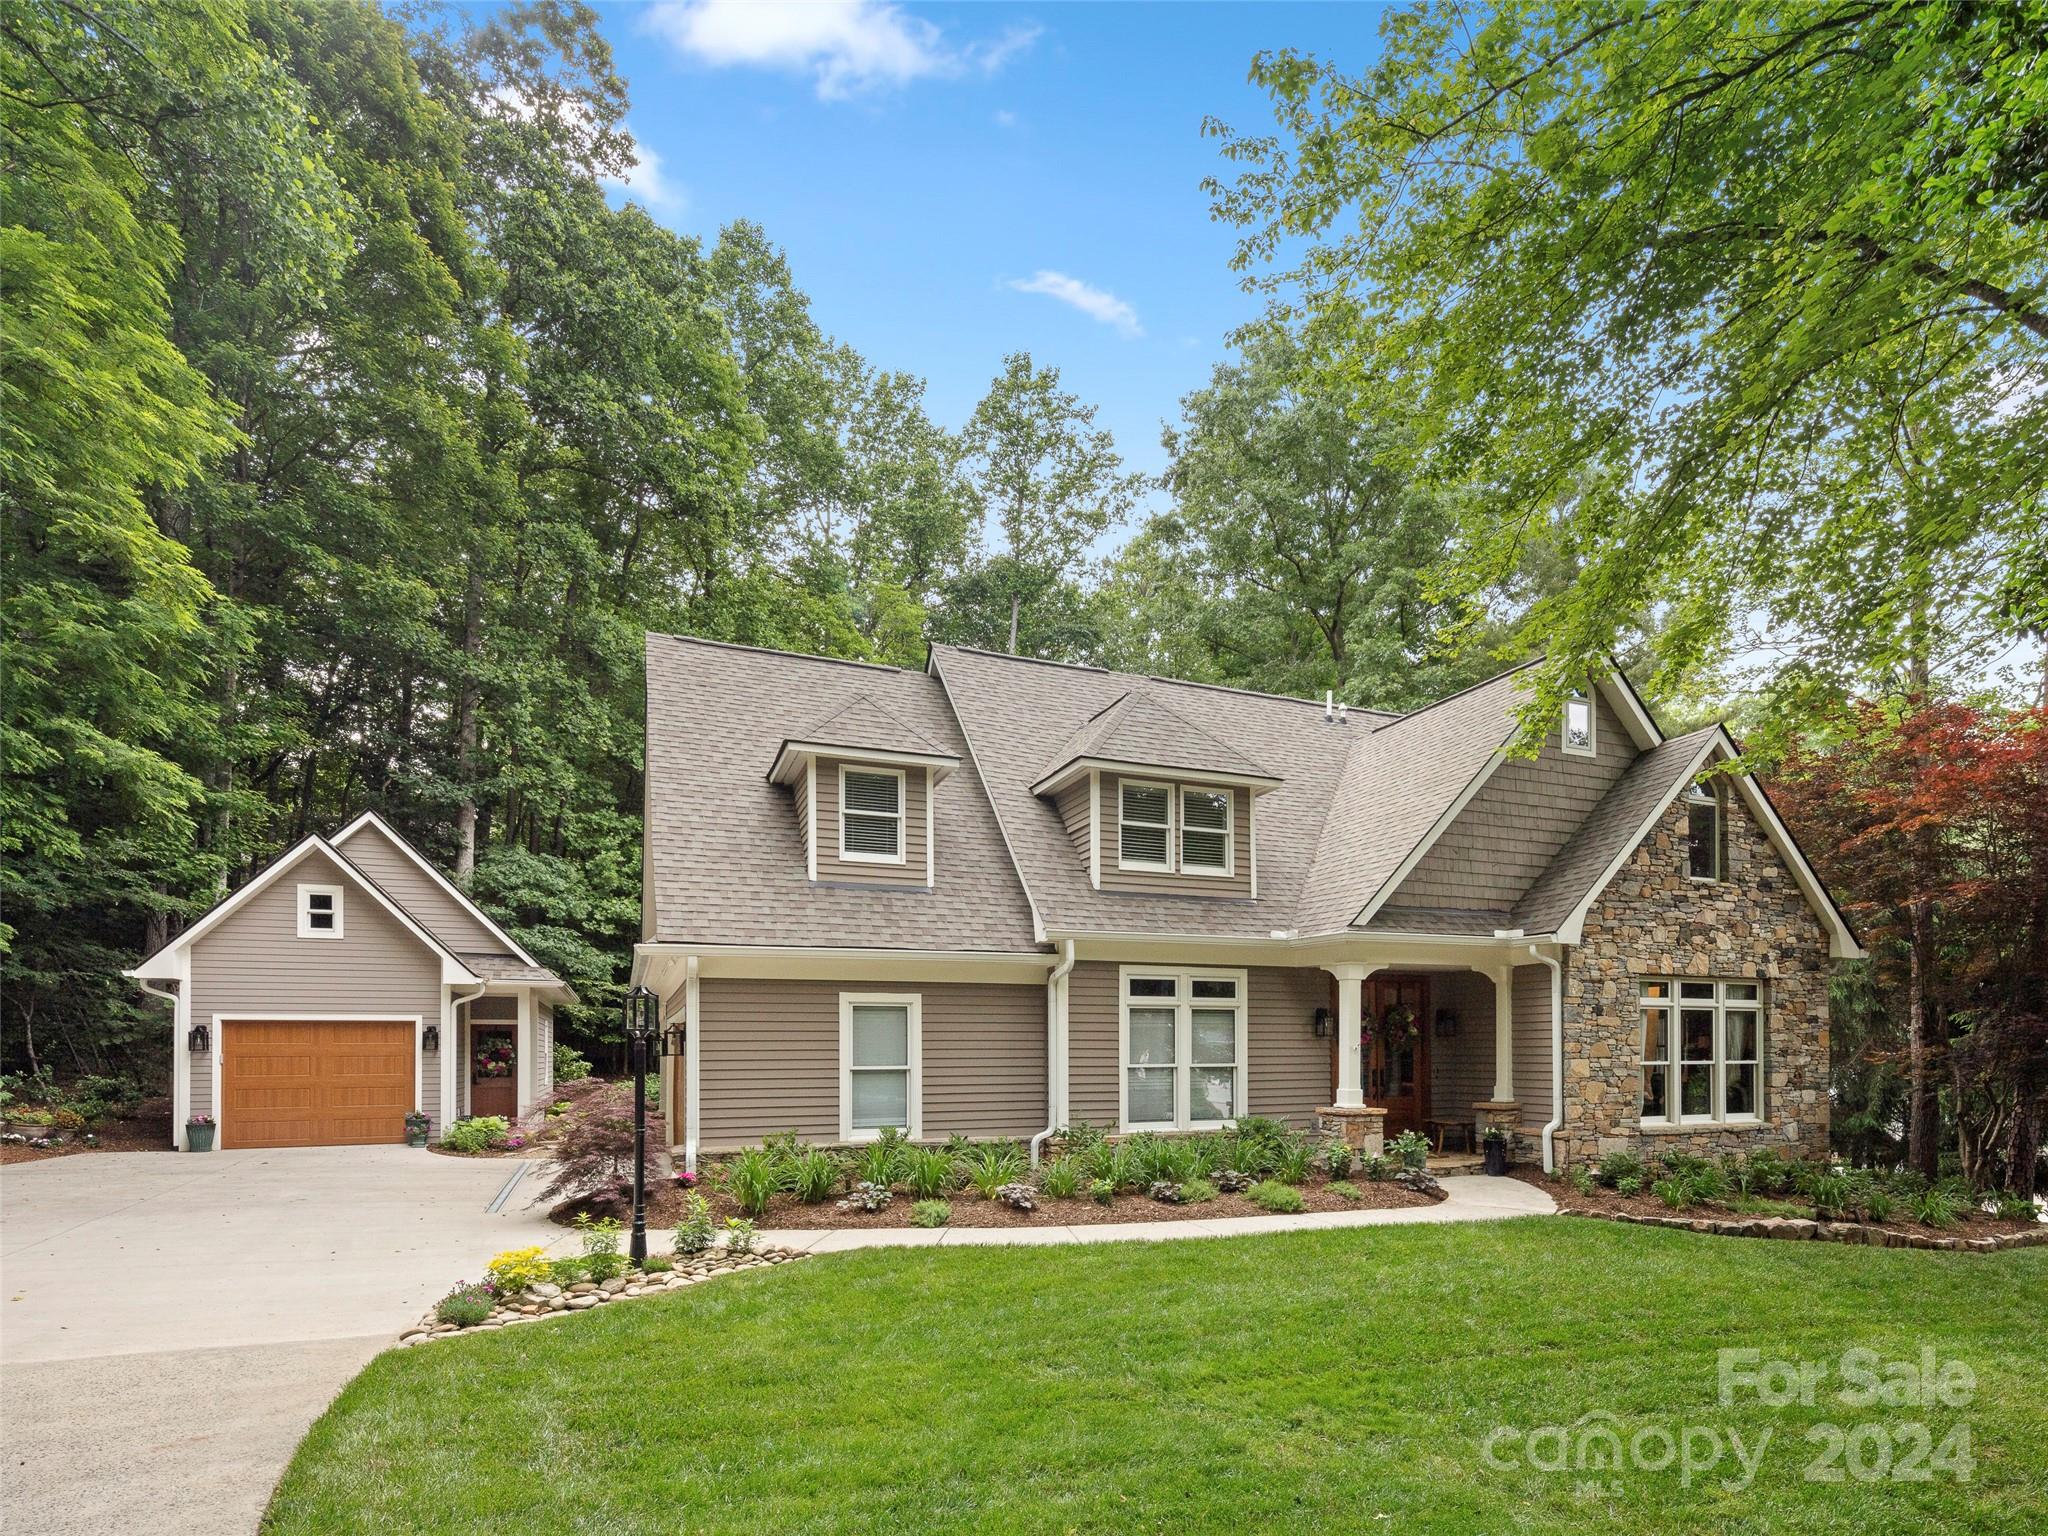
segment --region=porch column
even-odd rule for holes
[[[1513,1046],[1512,965],[1504,965],[1491,973],[1495,992],[1495,1069],[1492,1097],[1495,1102],[1512,1102],[1515,1098],[1512,1052]]]
[[[515,1041],[516,1083],[515,1116],[524,1115],[532,1108],[535,1096],[534,1056],[536,1035],[536,1014],[534,994],[531,987],[522,987],[518,994],[518,1009]]]
[[[1338,1086],[1335,1101],[1335,1108],[1356,1108],[1363,1105],[1361,1036],[1362,1008],[1362,983],[1378,966],[1366,964],[1344,964],[1325,967],[1338,982],[1337,1031]]]

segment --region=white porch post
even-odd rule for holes
[[[534,1081],[534,1057],[536,1032],[536,1013],[533,989],[523,986],[518,993],[516,1064],[517,1076],[517,1095],[516,1114],[523,1115],[532,1107],[535,1098]]]
[[[1338,981],[1338,1001],[1335,1025],[1338,1031],[1338,1084],[1335,1108],[1357,1108],[1363,1106],[1361,1033],[1362,1009],[1362,981],[1378,967],[1365,964],[1343,964],[1325,967]]]
[[[1492,972],[1495,997],[1495,1069],[1492,1096],[1496,1102],[1512,1102],[1515,1098],[1512,1052],[1513,1042],[1512,965],[1505,965]]]

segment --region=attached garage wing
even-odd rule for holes
[[[222,1146],[244,1148],[403,1143],[405,1117],[416,1105],[415,1020],[337,1021],[231,1019],[222,1021],[220,1126]]]

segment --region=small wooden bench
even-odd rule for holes
[[[1446,1140],[1455,1139],[1459,1142],[1458,1150],[1471,1153],[1475,1148],[1472,1123],[1466,1120],[1458,1119],[1427,1118],[1425,1122],[1425,1133],[1431,1138],[1438,1153],[1442,1154],[1449,1150],[1446,1145]]]

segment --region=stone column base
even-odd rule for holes
[[[1498,1125],[1508,1134],[1510,1153],[1516,1151],[1517,1133],[1520,1123],[1520,1101],[1508,1100],[1483,1100],[1473,1103],[1475,1148],[1483,1151],[1485,1132],[1490,1125]]]
[[[1356,1152],[1366,1156],[1383,1156],[1385,1146],[1384,1125],[1387,1111],[1383,1108],[1367,1106],[1351,1107],[1328,1106],[1316,1111],[1315,1124],[1320,1133],[1339,1139]]]

